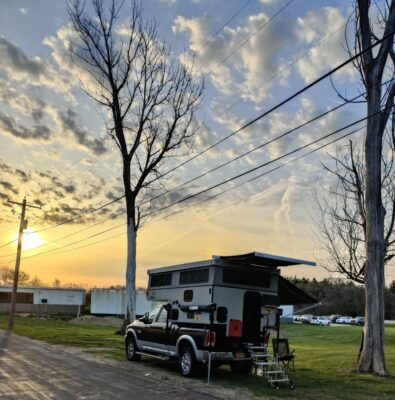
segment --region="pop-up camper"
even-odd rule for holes
[[[254,252],[247,254],[232,256],[214,256],[209,260],[148,270],[149,280],[147,294],[147,300],[164,302],[164,305],[155,308],[144,317],[128,326],[125,338],[127,358],[135,361],[143,354],[161,358],[178,358],[182,375],[191,375],[197,362],[206,363],[209,355],[214,362],[229,363],[234,371],[242,371],[248,369],[251,359],[251,346],[262,344],[269,329],[278,329],[279,319],[278,304],[308,304],[316,301],[280,275],[280,267],[304,264],[314,266],[314,262]]]

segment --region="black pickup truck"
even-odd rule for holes
[[[212,322],[209,324],[199,323],[200,310],[195,312],[193,320],[189,323],[178,321],[179,309],[171,309],[170,305],[156,306],[143,317],[135,321],[127,327],[125,338],[126,355],[128,360],[139,361],[142,354],[163,360],[178,359],[180,373],[184,376],[189,376],[194,374],[200,364],[207,364],[209,357],[209,353],[214,366],[228,362],[234,372],[247,373],[251,365],[251,358],[246,345],[239,339],[226,337],[226,325]]]

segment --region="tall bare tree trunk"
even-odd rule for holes
[[[126,272],[126,284],[125,288],[126,296],[126,306],[124,320],[124,328],[135,319],[136,313],[135,307],[136,299],[136,295],[135,291],[136,287],[136,264],[137,242],[137,232],[136,209],[136,201],[135,194],[131,188],[131,167],[127,154],[124,158],[123,177],[125,191],[125,195],[127,226],[127,249]]]
[[[125,320],[127,323],[134,320],[136,312],[135,306],[136,302],[135,292],[136,286],[136,240],[137,234],[132,221],[129,221],[127,228],[127,254],[126,277],[126,301]]]
[[[386,375],[384,352],[384,289],[385,285],[384,276],[384,224],[385,210],[382,203],[381,184],[382,134],[380,120],[380,114],[376,114],[375,117],[369,118],[365,142],[366,182],[365,194],[366,198],[366,261],[364,274],[365,282],[365,297],[366,301],[365,312],[364,342],[358,368],[360,372],[374,372],[380,375]],[[367,114],[371,115],[379,111],[381,107],[381,80],[377,79],[374,68],[371,75],[369,95],[367,106]]]
[[[357,0],[357,46],[365,51],[358,66],[362,76],[367,95],[367,115],[375,115],[368,119],[365,144],[366,183],[365,190],[366,225],[366,263],[364,272],[366,305],[365,312],[364,343],[358,366],[358,371],[387,375],[384,353],[384,291],[385,287],[384,268],[384,260],[386,241],[384,234],[384,227],[385,211],[382,200],[382,178],[381,174],[382,160],[383,135],[394,103],[395,87],[394,80],[389,83],[384,95],[382,91],[383,84],[382,79],[388,60],[394,64],[395,57],[393,47],[395,24],[395,1],[387,2],[388,12],[383,13],[381,25],[385,39],[381,44],[379,49],[374,52],[369,47],[377,39],[372,30],[372,25],[369,14],[371,4],[369,0]]]

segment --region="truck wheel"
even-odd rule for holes
[[[231,371],[234,373],[243,374],[247,374],[250,372],[251,368],[251,363],[249,362],[243,361],[240,361],[236,362],[232,362],[230,363]]]
[[[186,346],[181,349],[179,359],[179,368],[181,375],[188,377],[193,375],[195,372],[197,364],[196,358],[193,350],[190,346]]]
[[[136,354],[137,347],[136,346],[133,336],[129,335],[128,334],[125,344],[126,356],[129,361],[139,361],[141,357],[140,354]]]

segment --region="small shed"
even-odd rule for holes
[[[19,286],[17,292],[16,312],[22,313],[45,314],[78,314],[81,310],[85,300],[85,293],[84,289],[66,288],[40,287],[27,287]],[[9,312],[12,293],[12,287],[6,286],[0,286],[0,313]]]

